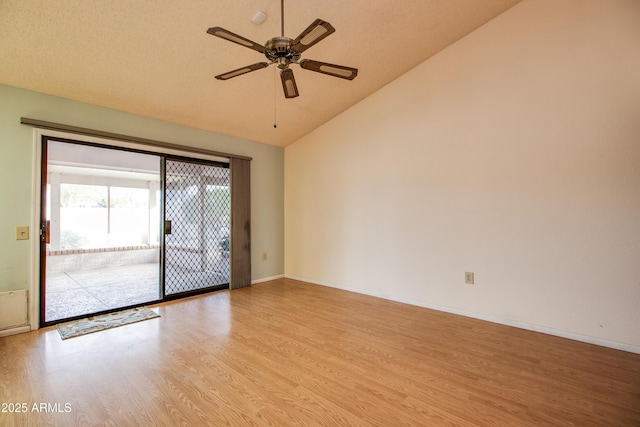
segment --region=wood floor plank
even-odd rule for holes
[[[2,403],[26,403],[28,412],[0,413],[0,425],[5,426],[193,426],[197,425],[270,426],[372,426],[448,426],[518,425],[640,426],[640,355],[597,346],[288,279],[281,279],[232,291],[223,291],[153,306],[162,317],[63,341],[53,327],[0,339],[0,394]]]

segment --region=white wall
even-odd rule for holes
[[[638,351],[640,348],[640,4],[637,0],[526,0],[321,127],[285,149],[285,276],[424,305]],[[475,271],[476,285],[464,285],[464,271]]]
[[[30,288],[31,241],[16,241],[16,226],[31,225],[34,128],[20,124],[20,117],[26,117],[173,143],[252,157],[251,171],[252,237],[252,279],[257,280],[282,275],[284,267],[283,172],[283,148],[213,133],[38,93],[0,85],[0,292]],[[262,261],[261,252],[268,252],[268,260]],[[31,230],[31,239],[36,236],[37,230]]]

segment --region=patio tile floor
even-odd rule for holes
[[[142,264],[85,270],[51,273],[47,273],[46,312],[46,321],[53,321],[148,302],[159,299],[159,265],[155,263]]]

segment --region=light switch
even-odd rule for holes
[[[19,240],[28,240],[29,238],[29,227],[27,226],[20,226],[16,228],[16,239]]]

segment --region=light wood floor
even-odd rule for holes
[[[155,306],[162,317],[90,335],[62,341],[54,327],[0,339],[0,402],[28,405],[27,413],[0,413],[0,426],[75,425],[145,426],[256,425],[369,425],[390,426],[489,425],[512,426],[568,425],[587,426],[640,426],[640,355],[600,347],[319,286],[283,279],[233,291],[225,291]],[[33,412],[33,404],[45,403],[58,413]]]

